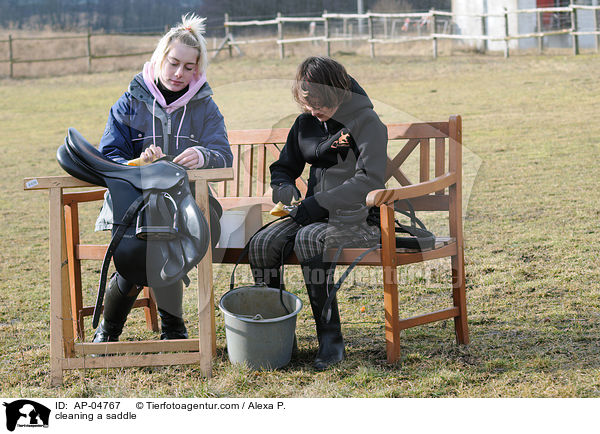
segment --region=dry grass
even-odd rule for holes
[[[21,80],[0,80],[0,120],[3,149],[0,212],[2,216],[0,262],[0,324],[1,346],[0,378],[3,396],[101,396],[306,397],[600,397],[599,335],[600,287],[598,225],[600,194],[597,188],[600,127],[594,120],[600,89],[597,79],[599,56],[518,57],[507,60],[486,56],[462,56],[435,61],[419,56],[369,58],[336,54],[370,94],[385,120],[440,120],[452,113],[463,114],[468,182],[472,184],[465,212],[465,223],[469,319],[472,342],[468,347],[455,346],[451,321],[402,332],[402,359],[395,367],[385,364],[382,300],[376,269],[358,268],[340,296],[348,360],[328,372],[316,373],[309,367],[317,345],[308,308],[298,318],[299,357],[282,371],[254,373],[229,364],[226,356],[222,316],[217,312],[218,350],[213,379],[203,379],[196,366],[76,371],[66,373],[64,387],[49,388],[47,199],[43,193],[23,192],[22,179],[27,176],[61,174],[54,156],[68,126],[74,126],[96,143],[103,129],[108,108],[124,90],[135,71]],[[238,59],[221,58],[212,64],[208,77],[230,129],[285,125],[295,112],[288,86],[299,57],[279,61],[269,57],[258,62],[248,57]],[[403,314],[448,302],[449,287],[441,285],[447,275],[443,262],[407,268],[401,272],[401,310]],[[154,336],[143,328],[142,315],[137,311],[127,325],[124,340]],[[289,287],[307,303],[298,270],[291,266],[287,278]],[[215,269],[217,298],[225,292],[230,266],[219,266]],[[88,264],[85,279],[86,297],[92,298],[98,274],[96,264]],[[187,292],[185,304],[186,318],[193,333],[195,302],[193,291]],[[92,205],[84,213],[90,226],[98,208]],[[248,281],[247,270],[240,270],[239,282]]]

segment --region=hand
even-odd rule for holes
[[[190,169],[194,169],[202,167],[204,164],[204,159],[203,154],[199,151],[193,148],[186,148],[182,153],[178,155],[174,158],[173,162],[184,166]]]
[[[147,164],[151,163],[156,160],[165,156],[161,148],[156,146],[153,144],[146,149],[141,153],[140,158],[143,164]]]
[[[302,226],[310,225],[313,222],[305,206],[301,202],[301,204],[289,213],[290,217],[297,223]]]
[[[273,203],[278,204],[276,203],[281,202],[285,205],[291,205],[293,201],[297,201],[300,197],[300,192],[295,185],[291,184],[281,184],[272,186],[273,190],[272,193],[272,197]]]
[[[329,214],[328,210],[320,206],[315,197],[316,196],[310,196],[302,201],[296,208],[290,211],[289,215],[294,221],[302,226],[308,225],[312,223],[325,221]]]

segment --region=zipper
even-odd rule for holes
[[[323,168],[321,172],[321,178],[319,182],[320,186],[320,191],[323,192],[325,191],[325,177],[327,170],[327,168]]]
[[[332,135],[328,135],[328,137],[317,145],[315,148],[315,156],[318,161],[321,152],[320,152],[324,146],[324,144],[327,144],[331,139]]]
[[[172,131],[172,118],[170,114],[168,114],[167,117],[167,133],[165,136],[165,149],[164,151],[166,155],[170,155],[170,143]]]
[[[328,137],[317,145],[315,148],[315,156],[318,161],[320,148],[322,144],[326,142],[331,138],[331,133],[330,135],[327,126],[325,122],[319,122],[319,126],[321,129]]]

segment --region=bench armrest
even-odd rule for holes
[[[444,189],[456,183],[457,177],[455,173],[451,172],[432,179],[431,180],[411,185],[388,189],[380,189],[371,191],[367,196],[366,203],[369,206],[379,206],[386,203],[390,203],[398,200],[414,198],[430,194]]]

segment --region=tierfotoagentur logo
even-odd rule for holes
[[[23,400],[17,400],[10,403],[4,403],[6,416],[6,426],[9,431],[14,431],[16,427],[22,427],[31,428],[42,427],[47,428],[49,423],[50,413],[50,409],[34,401],[22,399]]]

